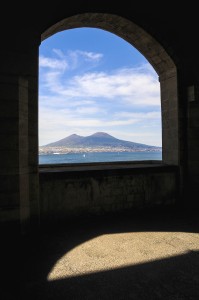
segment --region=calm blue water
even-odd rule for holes
[[[74,163],[79,163],[100,162],[105,162],[126,161],[130,161],[151,160],[162,160],[162,152],[156,151],[158,152],[118,152],[120,153],[114,152],[99,152],[79,153],[57,154],[43,154],[39,155],[39,164],[53,164]]]

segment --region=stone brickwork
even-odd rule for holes
[[[116,212],[121,210],[136,209],[140,209],[150,207],[155,207],[161,205],[170,205],[176,203],[177,199],[177,177],[176,168],[158,167],[153,166],[146,171],[146,168],[136,169],[138,168],[124,169],[121,172],[117,170],[84,171],[66,172],[44,172],[40,173],[40,198],[41,218],[44,223],[46,220],[54,221],[58,219],[66,219],[74,216],[94,214],[103,214],[109,212]]]
[[[195,91],[194,100],[195,101],[188,103],[188,177],[187,175],[189,185],[187,189],[187,194],[189,197],[190,193],[190,189],[192,192],[191,204],[195,207],[199,207],[198,193],[199,181],[199,92],[198,88],[199,84],[195,86]]]
[[[0,221],[9,225],[10,223],[22,233],[29,231],[31,223],[38,224],[39,212],[39,199],[38,194],[39,190],[38,181],[38,76],[38,46],[29,44],[30,50],[28,52],[21,39],[19,39],[19,43],[13,46],[12,51],[10,49],[2,62],[2,66],[0,80],[0,100],[1,104],[0,115],[0,134],[1,138],[0,173],[1,182],[0,189]],[[18,49],[14,53],[14,46]],[[24,37],[23,41],[29,41]],[[36,222],[32,220],[36,218]]]

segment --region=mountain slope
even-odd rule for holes
[[[68,148],[77,147],[87,147],[91,148],[102,147],[113,147],[111,148],[121,147],[137,149],[143,149],[148,148],[146,149],[162,148],[160,147],[152,146],[144,144],[127,141],[118,139],[104,132],[97,132],[93,134],[85,137],[74,134],[71,135],[58,141],[48,144],[42,147],[70,147]]]
[[[60,140],[46,145],[43,147],[74,147],[81,146],[81,142],[85,139],[84,138],[83,136],[80,136],[76,134],[73,134]]]

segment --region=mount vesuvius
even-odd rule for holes
[[[42,146],[42,148],[50,147],[55,148],[53,147],[75,148],[109,148],[113,149],[117,148],[117,149],[121,148],[126,150],[137,151],[145,151],[160,150],[163,148],[155,146],[154,146],[138,143],[118,139],[104,132],[97,132],[93,134],[88,136],[82,136],[75,134],[73,134],[60,140],[50,143],[46,145]]]

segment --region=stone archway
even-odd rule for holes
[[[80,14],[69,17],[53,25],[42,34],[41,39],[43,40],[58,32],[69,29],[84,27],[92,27],[106,30],[119,36],[131,44],[146,57],[156,71],[159,77],[161,92],[162,129],[162,155],[164,163],[178,165],[179,161],[179,152],[178,113],[177,77],[176,67],[173,61],[163,48],[154,38],[141,28],[134,23],[122,17],[116,15],[100,13],[83,13],[85,14]]]

